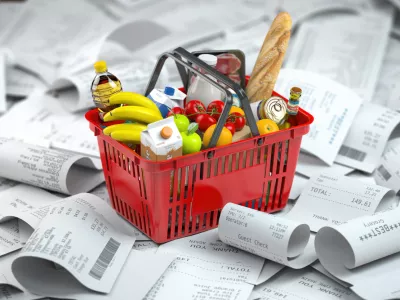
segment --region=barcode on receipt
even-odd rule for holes
[[[98,280],[100,281],[112,260],[119,248],[121,244],[112,238],[110,238],[105,247],[98,258],[91,270],[90,269],[89,275]]]
[[[357,161],[362,162],[365,160],[367,154],[366,153],[353,148],[348,147],[343,145],[340,149],[339,152],[340,155],[344,156]]]
[[[380,165],[377,170],[382,176],[386,182],[387,181],[392,177],[392,176],[386,168],[382,165]]]

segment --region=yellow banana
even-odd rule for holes
[[[126,120],[135,121],[141,123],[149,124],[163,119],[161,115],[154,110],[148,108],[137,106],[121,106],[123,107],[118,107],[107,113],[103,117],[105,122],[120,120]]]
[[[157,106],[153,101],[146,97],[140,94],[131,92],[119,92],[117,93],[112,95],[109,99],[109,101],[110,105],[127,104],[125,105],[136,106],[140,106],[148,108],[156,111],[161,117],[161,114]]]
[[[147,129],[147,125],[139,123],[125,123],[123,124],[117,124],[109,126],[103,129],[103,133],[106,135],[110,135],[114,132],[121,131],[138,131],[140,132],[146,129]]]
[[[140,131],[122,130],[118,130],[120,131],[115,131],[111,133],[111,138],[120,142],[127,143],[132,143],[139,144],[140,142],[140,137],[141,133]]]

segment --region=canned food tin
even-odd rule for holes
[[[281,98],[275,96],[268,99],[263,106],[262,111],[265,117],[265,118],[273,120],[273,121],[279,125],[279,124],[283,123],[287,112],[287,105],[285,101]]]
[[[257,120],[266,119],[270,119],[279,125],[284,123],[287,110],[287,105],[285,101],[281,98],[276,96],[271,97],[271,98],[252,103],[251,104],[252,111],[254,116]]]

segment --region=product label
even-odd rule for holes
[[[99,84],[93,91],[92,89],[93,101],[95,102],[96,106],[102,109],[107,109],[109,101],[110,96],[123,90],[120,82],[115,82],[110,80],[108,83],[104,84]]]

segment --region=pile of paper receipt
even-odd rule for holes
[[[400,299],[400,85],[400,1],[393,0],[64,0],[0,1],[0,300],[62,299],[197,300],[313,300]],[[96,139],[83,115],[94,106],[90,89],[94,62],[103,58],[122,82],[124,90],[143,93],[159,54],[180,46],[191,51],[210,49],[240,49],[246,54],[246,73],[250,74],[271,22],[279,11],[288,11],[292,16],[294,28],[287,55],[274,90],[288,98],[291,86],[302,87],[301,107],[315,117],[308,134],[303,137],[295,176],[288,203],[282,212],[268,214],[230,203],[223,208],[217,229],[158,245],[118,215],[110,205]],[[181,85],[176,66],[167,64],[160,77],[159,84]]]

